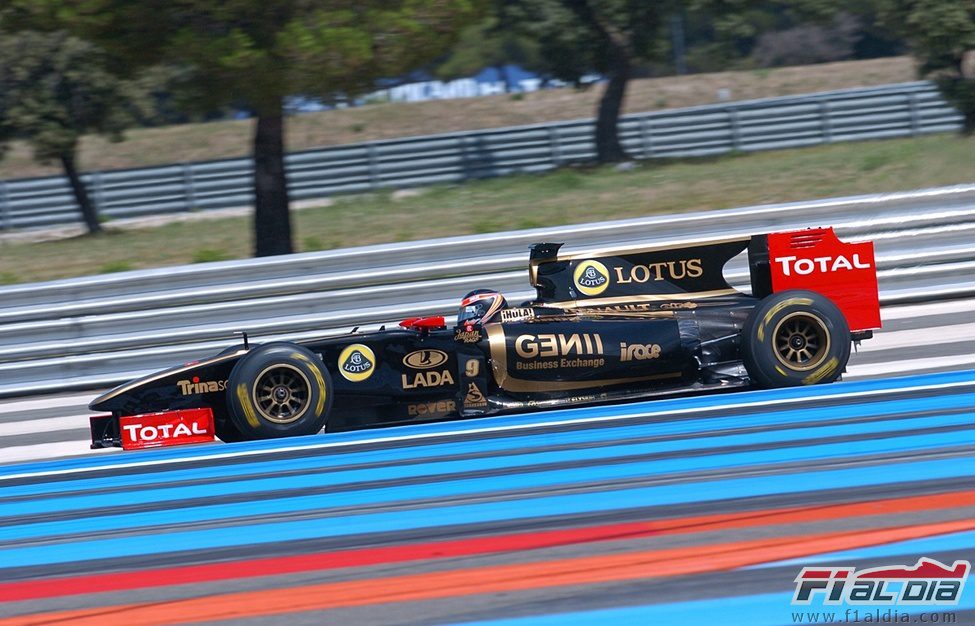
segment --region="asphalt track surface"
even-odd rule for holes
[[[284,440],[36,461],[0,466],[0,624],[233,622],[247,624],[440,624],[453,623],[554,624],[789,624],[824,607],[790,607],[795,577],[804,562],[852,566],[912,565],[923,555],[948,564],[975,554],[975,373],[972,369],[971,301],[885,310],[885,331],[855,357],[847,382],[812,388],[734,393]],[[76,397],[31,399],[0,406],[0,440],[7,451],[60,442],[78,445],[73,413],[84,414]],[[949,610],[958,623],[975,623],[975,592],[969,587],[958,606],[895,608],[910,619]],[[52,425],[42,445],[25,429],[30,419]]]

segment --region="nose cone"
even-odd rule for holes
[[[103,403],[105,399],[105,394],[102,394],[91,401],[88,405],[88,409],[95,411],[104,411]]]
[[[123,384],[103,393],[95,398],[89,403],[88,408],[94,411],[112,411],[112,404],[111,400],[117,398],[126,391],[134,387],[133,382]]]
[[[186,364],[144,376],[127,382],[105,392],[91,401],[88,408],[97,411],[115,411],[124,409],[131,410],[134,404],[139,405],[149,400],[155,399],[160,395],[159,388],[169,381],[173,380],[173,376],[190,369],[193,364]]]

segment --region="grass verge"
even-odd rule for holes
[[[429,189],[420,194],[379,194],[341,198],[327,206],[294,211],[295,245],[303,251],[606,220],[655,214],[711,209],[973,182],[969,158],[975,151],[975,139],[934,134],[923,138],[840,144],[819,147],[670,162],[645,162],[626,172],[612,168],[564,169],[547,174],[518,176]],[[139,230],[110,230],[101,236],[32,243],[0,242],[0,283],[27,282],[150,267],[248,257],[251,251],[250,219],[239,217],[203,222],[180,222]]]

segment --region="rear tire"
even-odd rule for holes
[[[326,423],[332,400],[332,384],[328,371],[314,353],[300,346],[284,342],[267,344],[252,350],[239,361],[230,374],[227,390],[227,406],[233,425],[244,440],[267,439],[315,434],[321,431]]]
[[[741,349],[743,362],[753,382],[762,387],[769,388],[789,387],[833,382],[844,372],[850,355],[851,341],[849,327],[842,312],[827,298],[814,292],[794,290],[771,295],[761,301],[751,313],[741,333]]]

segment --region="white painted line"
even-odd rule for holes
[[[938,315],[962,313],[970,314],[975,308],[975,299],[963,299],[942,302],[891,306],[881,307],[881,316],[883,321],[890,321],[902,319],[914,319]]]
[[[971,229],[971,225],[966,223],[932,226],[924,226],[908,229],[882,230],[862,233],[852,240],[859,241],[867,241],[894,240],[919,236],[928,236],[937,234],[965,232]],[[938,214],[930,213],[925,214],[926,219],[937,216],[942,219],[950,220],[961,215],[968,215],[970,211],[963,209],[960,214],[956,211],[949,211]],[[876,223],[896,223],[904,218],[894,217]]]
[[[939,368],[948,367],[971,366],[975,365],[975,354],[953,356],[909,359],[898,362],[890,362],[874,364],[854,365],[849,366],[844,378],[851,379],[861,377],[885,374],[909,373],[921,373]]]
[[[33,410],[70,407],[79,408],[85,408],[91,400],[101,393],[100,390],[77,395],[41,398],[32,400],[16,400],[0,403],[0,414],[11,413],[20,413]]]
[[[912,348],[942,344],[955,344],[975,340],[975,323],[940,326],[936,328],[919,328],[888,332],[877,332],[872,339],[862,342],[859,352],[869,352],[899,348]]]
[[[52,418],[32,419],[0,423],[0,437],[4,437],[45,432],[54,432],[64,430],[85,429],[89,428],[88,414]]]
[[[46,460],[52,460],[59,457],[66,457],[89,456],[94,454],[117,453],[122,449],[106,449],[94,450],[90,449],[90,439],[85,440],[65,441],[3,448],[0,452],[0,459],[5,463],[11,463]]]
[[[904,391],[933,391],[974,386],[975,381],[962,381],[889,389],[881,389],[856,392],[838,392],[829,394],[773,400],[740,401],[702,407],[653,411],[642,411],[624,414],[553,421],[545,419],[545,413],[538,414],[538,420],[528,423],[405,435],[391,435],[337,442],[327,441],[296,446],[287,446],[271,449],[220,452],[183,458],[171,458],[86,467],[20,473],[0,476],[0,481],[22,478],[86,473],[108,469],[121,469],[175,464],[232,458],[264,456],[284,451],[299,451],[332,449],[378,443],[443,439],[451,436],[525,430],[583,423],[599,423],[620,421],[643,417],[684,415],[705,412],[764,406],[785,406],[806,402],[812,399],[821,400],[867,398],[892,394]],[[590,407],[568,410],[571,412],[589,411]],[[749,396],[757,392],[742,392],[739,396]],[[215,449],[225,447],[216,444]]]

